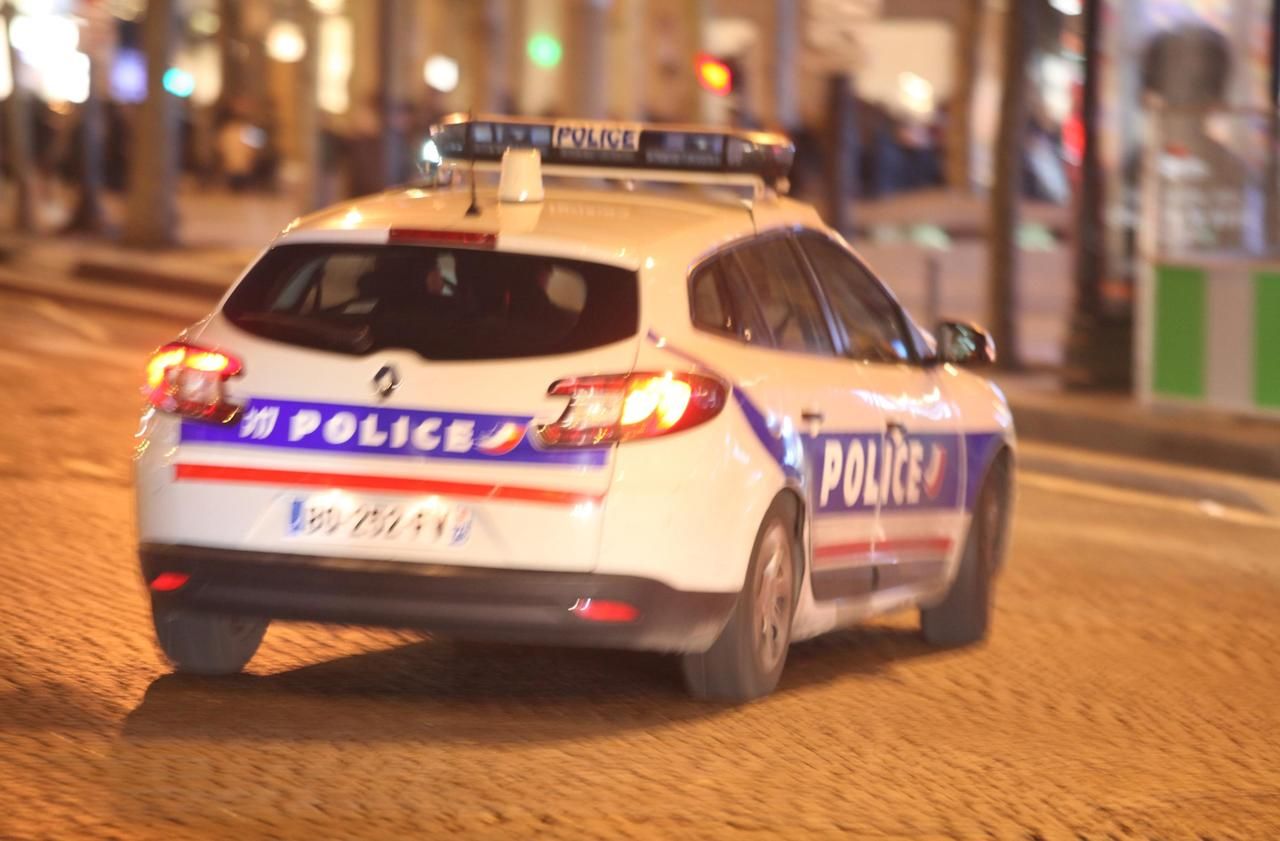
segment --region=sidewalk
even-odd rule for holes
[[[202,191],[189,186],[179,194],[179,247],[162,250],[134,250],[103,238],[68,236],[21,236],[7,232],[0,236],[0,287],[75,303],[84,302],[114,310],[159,315],[206,313],[257,255],[265,244],[296,215],[292,201],[286,197],[260,194],[233,194],[222,190]],[[108,197],[105,210],[109,226],[118,229],[124,212],[118,197]],[[56,208],[46,211],[45,229],[55,228],[60,215]]]
[[[1103,452],[1280,480],[1280,420],[1259,419],[1206,410],[1145,407],[1129,395],[1064,391],[1054,375],[995,375],[1010,402],[1019,438]]]
[[[942,229],[953,239],[980,238],[986,236],[988,224],[988,200],[986,195],[956,192],[939,188],[896,194],[875,200],[855,201],[851,208],[852,220],[858,237],[870,236],[877,228],[900,228],[918,225],[930,225]],[[1020,223],[1040,226],[1061,239],[1069,236],[1073,225],[1070,207],[1023,199],[1019,206]]]

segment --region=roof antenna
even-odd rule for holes
[[[476,157],[474,131],[475,127],[473,110],[468,110],[467,142],[469,157],[469,176],[471,196],[470,204],[465,212],[468,217],[481,215],[481,211],[478,203],[476,177]]]

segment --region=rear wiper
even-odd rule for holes
[[[315,318],[282,312],[241,313],[234,321],[246,327],[272,330],[275,337],[319,346],[323,348],[353,353],[366,353],[374,347],[371,331],[367,324],[346,326],[328,323]]]

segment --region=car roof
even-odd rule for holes
[[[470,190],[463,187],[440,189],[405,187],[347,201],[294,221],[282,234],[279,241],[308,242],[340,241],[385,242],[389,229],[490,233],[498,235],[500,249],[509,243],[513,250],[532,248],[537,252],[569,255],[636,268],[644,258],[674,239],[690,242],[723,240],[727,234],[747,235],[753,231],[753,216],[742,196],[725,191],[650,188],[564,187],[548,184],[543,202],[501,203],[493,186],[477,188],[477,214],[467,214],[472,202]],[[771,226],[790,220],[795,224],[814,224],[818,218],[809,206],[781,198],[769,198],[756,205],[763,211],[766,204]]]

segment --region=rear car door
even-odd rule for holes
[[[755,301],[774,350],[767,354],[774,401],[787,408],[784,420],[794,432],[812,515],[812,581],[816,599],[852,597],[871,591],[874,573],[864,561],[876,536],[879,484],[873,479],[884,423],[879,400],[863,371],[840,358],[829,315],[824,311],[817,288],[789,234],[777,233],[735,250],[729,276],[739,271]]]
[[[596,565],[601,503],[610,483],[614,448],[557,449],[540,446],[535,431],[563,414],[568,398],[547,395],[553,382],[589,374],[629,372],[635,359],[639,311],[636,273],[628,268],[452,245],[313,243],[277,246],[252,269],[197,340],[237,356],[244,372],[227,383],[229,397],[243,408],[233,424],[220,425],[184,419],[174,457],[177,490],[199,489],[204,521],[186,529],[207,532],[205,545],[483,566],[588,571]]]
[[[817,231],[805,231],[796,238],[829,302],[849,364],[859,369],[863,383],[877,394],[884,418],[884,438],[879,454],[878,520],[870,559],[876,568],[876,589],[886,589],[942,577],[962,529],[964,453],[959,414],[943,388],[938,373],[920,365],[910,324],[903,311],[877,278],[841,244]]]

